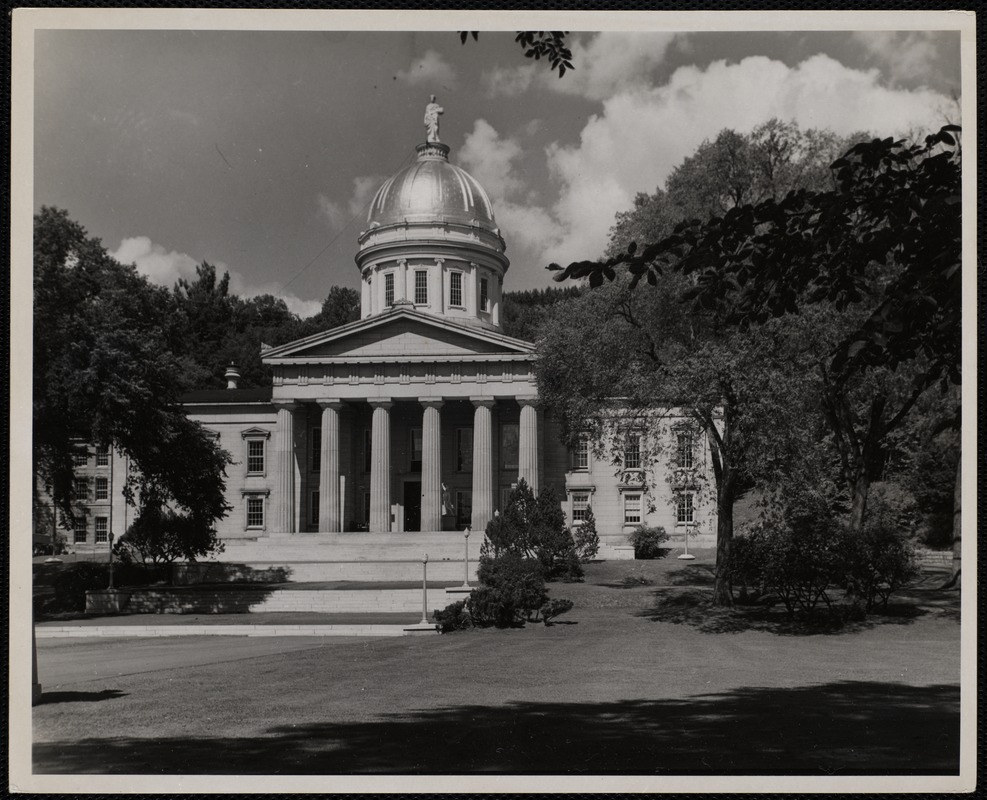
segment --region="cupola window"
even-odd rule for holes
[[[485,312],[489,311],[488,304],[488,279],[484,277],[480,281],[480,311]]]
[[[456,307],[463,307],[462,286],[462,272],[450,272],[450,305]]]
[[[417,270],[415,273],[415,288],[414,301],[416,305],[428,305],[428,272],[424,270]]]
[[[386,273],[384,276],[384,301],[385,307],[392,307],[394,303],[394,273]]]

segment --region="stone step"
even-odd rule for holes
[[[173,570],[175,583],[185,585],[203,583],[245,582],[266,583],[347,581],[375,582],[420,581],[422,577],[422,564],[420,560],[405,561],[281,561],[260,560],[243,562],[201,562],[191,565],[176,565]],[[457,582],[464,579],[464,566],[461,558],[456,560],[438,561],[430,560],[427,566],[428,581]],[[469,564],[471,581],[476,579],[477,561],[472,559]]]

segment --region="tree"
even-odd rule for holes
[[[738,333],[722,330],[713,314],[693,314],[683,298],[691,284],[680,275],[666,274],[649,293],[632,292],[626,276],[556,307],[539,343],[539,359],[535,366],[540,398],[560,421],[563,439],[572,446],[580,435],[588,435],[599,451],[605,441],[614,443],[611,459],[619,463],[624,439],[632,430],[644,436],[641,449],[648,457],[650,477],[673,475],[677,460],[674,427],[683,421],[706,440],[711,458],[712,487],[718,515],[715,602],[728,605],[732,600],[727,567],[733,533],[733,505],[751,483],[775,486],[794,477],[793,473],[819,468],[815,431],[804,423],[808,417],[807,398],[789,360],[781,355],[785,334],[777,323]]]
[[[131,504],[145,506],[173,505],[206,527],[227,513],[224,478],[230,458],[198,424],[188,419],[178,402],[179,394],[189,389],[187,364],[178,356],[182,332],[173,298],[167,290],[154,287],[132,267],[119,264],[64,211],[45,207],[34,218],[34,467],[42,485],[46,486],[67,518],[73,518],[70,488],[73,475],[72,452],[79,442],[111,447],[130,458],[125,493]]]
[[[332,286],[323,303],[320,312],[312,317],[303,321],[303,330],[301,336],[310,335],[356,321],[360,318],[361,300],[359,292],[353,289],[336,286]]]
[[[582,291],[580,287],[568,287],[564,288],[551,287],[543,289],[536,289],[504,293],[502,325],[506,335],[532,342],[536,341],[541,326],[544,322],[551,306],[568,298],[576,296]]]
[[[771,318],[782,318],[823,304],[857,318],[818,366],[827,418],[853,499],[851,526],[859,531],[866,511],[867,493],[889,435],[900,426],[925,392],[937,384],[942,388],[960,381],[960,168],[956,126],[948,126],[919,144],[887,139],[858,144],[832,165],[834,188],[827,191],[800,190],[753,205],[735,206],[721,217],[683,222],[670,235],[639,249],[633,241],[624,252],[600,262],[574,262],[560,272],[556,279],[588,277],[594,287],[614,278],[617,266],[630,272],[632,286],[644,278],[654,285],[665,271],[677,272],[695,283],[687,294],[695,309],[715,314],[723,323],[739,330]],[[864,398],[858,389],[871,380],[890,382],[892,391],[880,385]]]

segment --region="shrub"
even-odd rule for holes
[[[108,585],[108,566],[102,563],[79,562],[67,566],[51,581],[54,595],[49,611],[85,611],[86,591],[106,589]]]
[[[114,546],[114,553],[123,563],[138,562],[151,565],[168,564],[177,560],[195,561],[199,558],[210,554],[223,552],[224,546],[217,536],[215,528],[194,516],[177,514],[170,509],[153,506],[143,508],[138,518],[128,527],[126,532]]]
[[[573,608],[573,602],[567,599],[551,599],[541,606],[540,612],[542,619],[546,625],[549,625],[551,620],[569,611]]]
[[[540,494],[537,500],[523,478],[512,493],[504,512],[491,520],[486,529],[486,539],[490,546],[490,554],[496,556],[503,552],[510,552],[529,558],[537,559],[542,566],[544,577],[549,580],[560,578],[567,580],[575,580],[583,576],[572,535],[565,523],[565,516],[555,491],[550,488]]]
[[[575,551],[579,561],[583,564],[590,561],[598,554],[600,542],[596,528],[595,519],[591,508],[587,508],[585,518],[581,525],[574,528],[573,537]]]
[[[457,601],[440,610],[437,609],[433,611],[433,617],[439,629],[442,633],[448,633],[453,631],[467,629],[472,626],[470,616],[466,608],[466,601]]]
[[[635,550],[635,559],[656,559],[665,555],[665,550],[662,546],[670,537],[662,526],[651,527],[642,525],[635,528],[628,537]]]
[[[863,600],[865,611],[871,611],[880,599],[882,608],[886,609],[890,597],[904,585],[915,578],[919,573],[913,547],[904,534],[889,519],[880,517],[868,523],[854,539],[848,553],[847,573],[845,583],[848,591]]]
[[[506,552],[493,556],[482,550],[477,574],[484,586],[471,593],[468,604],[468,611],[474,623],[481,626],[494,625],[501,627],[522,623],[541,607],[547,598],[546,588],[541,565],[538,560],[524,557],[516,553]]]

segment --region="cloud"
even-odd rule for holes
[[[332,199],[326,195],[321,193],[317,196],[318,213],[327,219],[335,232],[340,232],[351,222],[358,221],[361,225],[365,223],[365,214],[368,206],[377,190],[386,179],[381,176],[370,175],[354,178],[351,196],[345,202]]]
[[[793,67],[765,57],[749,57],[737,63],[713,62],[704,69],[693,66],[679,68],[664,85],[652,88],[635,87],[616,94],[604,102],[602,112],[589,118],[576,145],[551,144],[546,151],[549,169],[560,194],[544,218],[533,214],[525,222],[527,239],[539,240],[531,229],[540,225],[542,246],[535,257],[537,265],[598,257],[604,251],[616,211],[631,208],[636,192],[653,192],[682,160],[725,127],[746,132],[773,117],[797,122],[802,128],[827,128],[844,135],[863,130],[886,136],[914,129],[926,131],[940,127],[943,95],[925,89],[908,91],[880,85],[878,70],[853,70],[825,55],[816,55]],[[495,207],[498,218],[506,220],[515,213]]]
[[[543,62],[507,68],[496,68],[485,77],[486,93],[491,96],[515,96],[528,90],[533,85],[565,94],[577,94],[593,100],[603,100],[619,92],[650,85],[654,69],[662,63],[677,34],[666,33],[601,32],[585,38],[571,38],[570,43],[574,68],[561,79]]]
[[[479,182],[494,200],[503,199],[521,189],[522,185],[513,163],[522,153],[522,146],[517,139],[508,137],[502,138],[492,126],[482,118],[475,122],[473,130],[466,134],[464,145],[458,152],[458,159]]]
[[[927,82],[938,54],[932,32],[924,31],[857,31],[852,34],[852,38],[858,43],[885,68],[891,85],[917,82],[921,84]]]
[[[196,266],[201,262],[187,254],[173,250],[169,251],[146,236],[136,236],[123,239],[116,250],[110,253],[111,257],[123,264],[134,264],[139,272],[155,284],[172,288],[179,279],[194,280],[196,276]],[[321,310],[321,302],[302,299],[295,295],[282,293],[279,285],[274,283],[252,284],[237,272],[221,262],[214,262],[218,273],[229,272],[231,292],[244,297],[251,297],[268,294],[283,298],[290,311],[304,318],[313,315]]]
[[[440,86],[450,89],[454,88],[457,78],[454,68],[444,60],[442,56],[435,49],[429,49],[423,56],[413,61],[407,70],[399,70],[395,76],[399,80],[417,86],[427,84],[433,86]]]

